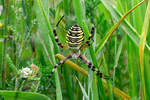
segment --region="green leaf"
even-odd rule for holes
[[[77,79],[82,92],[84,97],[88,100],[88,96],[84,88],[76,76],[76,80]]]
[[[6,57],[8,64],[9,67],[16,76],[20,73],[19,72],[15,65],[13,63],[9,55],[7,53]]]
[[[125,32],[138,47],[139,41],[139,36],[140,38],[139,34],[134,28],[128,21],[124,19],[129,13],[126,13],[123,17],[115,8],[113,4],[112,6],[112,3],[108,0],[102,0],[102,2],[104,5],[108,10],[111,14],[112,16],[115,20],[116,21],[117,21],[114,26],[111,27],[111,28],[102,40],[102,42],[98,45],[96,49],[96,53],[98,53],[103,47],[107,41],[110,36],[112,35],[116,28],[120,25],[120,29],[121,28],[124,32],[125,30]],[[146,46],[149,51],[150,51],[150,48],[146,42]],[[142,0],[141,4],[143,2]],[[121,26],[120,24],[122,22]]]
[[[51,41],[50,41],[48,45],[47,43],[47,48],[51,48],[49,50],[49,55],[51,58],[53,65],[54,66],[56,62],[55,61],[55,56],[54,58],[55,53],[58,53],[59,49],[58,51],[58,47],[54,38],[53,32],[52,29],[48,16],[48,4],[49,4],[48,0],[40,1],[42,0],[37,0],[38,5],[40,9],[38,9],[42,12],[38,14],[41,14],[42,16],[41,18],[43,18],[46,26],[48,28],[47,32],[47,34],[49,29],[49,33],[48,37],[47,35],[44,35],[45,39],[44,37],[43,40],[47,40],[47,41],[51,39]],[[60,83],[57,70],[56,68],[55,74],[56,88],[56,99],[58,100],[62,100],[62,95],[61,90]],[[52,43],[54,47],[54,49],[52,49],[52,48]],[[39,21],[42,23],[40,24],[44,23],[40,21],[40,18],[39,17]],[[42,30],[41,33],[43,36]]]
[[[0,90],[0,94],[4,99],[5,100],[49,100],[51,99],[46,96],[38,93],[28,92],[20,92],[12,91]]]
[[[146,91],[147,88],[150,88],[146,85],[145,81],[150,79],[148,79],[149,75],[149,70],[150,70],[149,66],[144,66],[149,64],[144,64],[145,62],[143,61],[147,59],[144,59],[144,51],[146,40],[147,34],[149,29],[150,17],[150,0],[149,1],[147,7],[146,13],[145,14],[144,23],[142,29],[142,33],[140,38],[139,49],[140,63],[140,70],[141,82],[142,86],[143,98],[145,100],[149,100],[150,98],[149,96],[150,92],[149,90]],[[148,81],[146,82],[150,84],[150,81]],[[148,70],[145,70],[146,69]]]

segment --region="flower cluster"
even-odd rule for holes
[[[20,77],[23,78],[27,78],[32,75],[33,72],[30,68],[26,67],[24,69],[23,67],[20,71]]]

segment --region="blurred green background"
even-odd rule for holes
[[[15,91],[21,91],[19,92],[13,92],[20,94],[18,97],[19,100],[24,100],[28,95],[24,95],[23,99],[20,98],[23,92],[29,92],[29,95],[35,95],[30,92],[36,92],[48,96],[47,99],[40,99],[43,100],[48,100],[48,98],[60,100],[124,100],[128,99],[135,100],[149,100],[150,98],[150,42],[150,28],[149,24],[150,20],[150,0],[143,0],[145,2],[131,12],[128,16],[124,16],[125,14],[142,0],[0,0],[0,93],[6,100],[12,100],[4,97],[11,95],[13,100],[14,94],[10,94],[8,90]],[[72,69],[68,63],[58,67],[51,80],[48,77],[54,65],[60,61],[60,57],[55,58],[55,54],[61,54],[65,56],[69,56],[69,51],[58,47],[54,39],[53,28],[57,29],[57,34],[61,43],[65,44],[67,31],[72,25],[77,24],[81,26],[85,35],[85,40],[87,40],[92,26],[92,20],[93,18],[93,23],[96,29],[93,40],[92,46],[82,51],[82,54],[86,56],[101,72],[112,77],[111,79],[106,80],[93,77],[95,76],[89,68],[79,60],[70,60],[89,72],[88,77],[85,76],[77,70]],[[26,78],[21,75],[21,70],[27,67],[34,72]],[[64,18],[57,28],[56,24],[63,14]],[[7,90],[6,92],[2,90]]]

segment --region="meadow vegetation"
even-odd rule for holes
[[[76,0],[0,0],[0,100],[77,100],[146,100],[150,100],[150,27],[149,23],[150,21],[150,0]],[[85,35],[85,41],[88,39],[90,30],[91,32],[92,23],[94,24],[96,31],[93,40],[90,42],[93,44],[81,52],[105,75],[111,76],[109,79],[104,79],[97,76],[84,64],[79,60],[68,60],[61,66],[57,68],[51,79],[48,77],[54,66],[57,63],[69,54],[69,50],[66,50],[59,47],[56,42],[53,34],[53,30],[55,27],[59,39],[61,43],[66,44],[66,34],[68,30],[72,25],[77,24],[81,26]],[[64,14],[64,19],[62,20],[57,28],[56,25],[59,20]]]

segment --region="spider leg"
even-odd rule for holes
[[[80,50],[82,50],[90,46],[91,45],[90,41],[92,40],[94,36],[95,28],[93,24],[92,25],[92,26],[89,38],[88,39],[80,48]]]
[[[66,48],[67,50],[67,46],[63,45],[65,44],[60,43],[57,35],[56,28],[54,28],[53,31],[54,36],[55,40],[59,47],[60,46],[62,48]],[[62,16],[58,22],[57,21],[56,27],[58,27],[59,23],[60,23],[64,16]]]
[[[88,67],[89,68],[94,72],[97,74],[95,75],[97,75],[101,78],[107,79],[110,78],[110,77],[102,74],[92,63],[93,62],[91,62],[84,56],[80,54],[79,58],[85,63]]]
[[[56,26],[57,28],[59,24],[64,17],[64,14],[57,23]]]
[[[60,61],[59,62],[57,65],[56,63],[52,70],[49,76],[50,79],[52,77],[52,75],[58,66],[64,64],[64,62],[70,58],[71,58],[71,55],[67,57]]]

